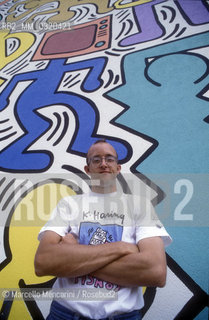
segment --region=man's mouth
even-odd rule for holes
[[[111,174],[111,172],[109,171],[100,171],[100,174]]]

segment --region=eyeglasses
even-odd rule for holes
[[[91,158],[89,158],[88,163],[89,165],[90,161],[94,166],[98,166],[101,165],[103,159],[105,160],[106,164],[111,166],[112,165],[115,163],[119,162],[118,161],[117,157],[110,155],[102,157],[98,156],[95,156]]]

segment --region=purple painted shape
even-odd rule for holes
[[[186,0],[178,0],[176,1],[177,5],[179,3],[180,6],[191,21],[192,23],[197,25],[202,24],[209,22],[209,12],[208,10],[201,0],[190,0],[184,1]]]
[[[159,25],[156,21],[153,10],[153,5],[160,3],[165,2],[165,0],[155,0],[157,1],[142,4],[135,7],[134,8],[135,14],[137,18],[139,26],[139,28],[142,31],[138,33],[130,36],[122,40],[120,43],[121,46],[126,46],[153,40],[162,36],[163,34],[162,28]]]
[[[120,43],[121,46],[127,46],[136,44],[141,43],[152,40],[162,37],[163,33],[163,28],[157,23],[155,15],[154,16],[153,6],[160,3],[165,2],[165,6],[167,1],[168,0],[156,0],[151,2],[142,4],[135,7],[133,7],[137,20],[139,27],[139,32],[124,39]],[[194,24],[198,25],[209,22],[209,12],[208,10],[201,0],[175,0],[177,5],[182,12],[184,19],[187,16],[190,21]]]

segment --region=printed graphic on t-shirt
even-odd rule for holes
[[[118,225],[101,225],[100,223],[86,222],[82,222],[80,225],[79,238],[79,242],[80,244],[93,245],[97,245],[106,243],[111,242],[121,241],[122,237],[123,227]]]
[[[119,225],[109,224],[111,225],[101,225],[100,223],[88,222],[83,222],[80,224],[79,239],[79,243],[87,245],[98,245],[122,240],[123,227]],[[120,286],[109,282],[104,281],[95,277],[87,275],[88,276],[76,277],[74,282],[86,287],[88,286],[92,288],[99,289],[103,288],[107,290],[112,290],[116,292],[120,290]]]

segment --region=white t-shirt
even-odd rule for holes
[[[172,241],[170,237],[156,215],[154,209],[151,204],[147,199],[124,194],[113,193],[109,194],[99,194],[91,192],[87,194],[66,197],[62,199],[54,210],[50,219],[41,230],[39,234],[39,240],[44,231],[48,230],[53,231],[62,236],[70,232],[77,236],[80,244],[93,245],[101,244],[109,242],[123,241],[136,244],[141,240],[149,237],[158,236],[162,237],[165,247]],[[85,317],[96,319],[105,318],[111,315],[129,312],[140,309],[144,306],[143,296],[141,287],[122,287],[87,275],[82,277],[72,278],[58,278],[54,284],[53,288],[62,290],[69,289],[71,298],[65,299],[58,299],[57,302],[75,312],[77,312]]]

